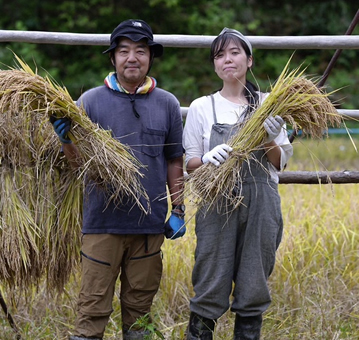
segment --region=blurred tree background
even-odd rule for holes
[[[11,30],[109,34],[121,21],[131,18],[145,19],[151,26],[155,34],[217,35],[224,27],[236,28],[246,35],[256,36],[344,35],[358,9],[356,2],[345,2],[336,0],[304,1],[268,0],[263,2],[259,0],[147,0],[109,0],[68,1],[60,0],[54,2],[38,0],[0,0],[2,12],[0,19],[0,29]],[[86,89],[103,84],[103,79],[112,69],[108,56],[101,53],[107,46],[75,46],[71,45],[16,43],[1,43],[0,60],[3,69],[14,65],[13,51],[33,68],[37,66],[39,73],[46,71],[60,83],[64,84],[75,99]],[[193,99],[217,89],[221,83],[215,74],[209,61],[209,48],[173,48],[167,47],[163,57],[155,61],[151,73],[157,80],[159,86],[172,92],[178,97],[182,106],[188,106]],[[359,50],[343,50],[326,84],[329,90],[343,88],[336,95],[341,104],[340,108],[349,109],[359,109],[359,99],[357,95],[359,84]],[[288,50],[254,49],[255,62],[254,73],[257,81],[263,91],[267,90],[270,83],[275,80],[294,51]],[[296,50],[291,66],[295,67],[301,64],[308,67],[307,73],[316,76],[322,75],[335,50]],[[355,27],[353,34],[359,34],[359,27]]]

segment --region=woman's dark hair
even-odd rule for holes
[[[247,99],[249,104],[248,105],[244,115],[245,119],[250,117],[255,110],[258,106],[259,99],[258,92],[257,94],[258,89],[253,83],[247,80],[246,81],[245,92],[245,96]]]
[[[252,55],[247,45],[239,38],[229,33],[225,33],[216,37],[213,41],[211,45],[210,54],[210,60],[213,66],[214,64],[214,60],[216,56],[228,46],[230,42],[239,43],[244,50],[248,58]],[[247,99],[249,104],[244,115],[245,119],[251,116],[252,112],[257,108],[259,98],[257,93],[258,89],[252,82],[246,80],[245,89],[245,93],[244,94]]]
[[[212,43],[211,45],[210,52],[210,59],[213,65],[215,57],[228,46],[230,42],[234,42],[236,44],[240,43],[240,44],[244,50],[248,58],[252,55],[247,45],[241,39],[234,35],[229,33],[223,33],[215,38]]]

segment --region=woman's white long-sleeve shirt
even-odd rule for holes
[[[201,157],[209,151],[209,142],[212,126],[214,123],[212,103],[210,96],[203,96],[193,101],[190,106],[187,115],[183,135],[183,146],[185,150],[185,162],[187,166],[189,160],[195,157]],[[234,124],[243,122],[243,115],[247,105],[241,105],[232,102],[223,97],[218,91],[214,95],[217,123],[224,124]],[[281,150],[280,169],[282,171],[293,153],[293,148],[288,138],[285,124],[281,132],[278,137],[274,140]],[[269,170],[273,179],[278,183],[277,169],[269,162]],[[270,93],[262,93],[258,92],[260,98],[259,100],[261,104]]]

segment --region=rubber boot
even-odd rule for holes
[[[190,317],[187,334],[187,340],[198,340],[196,339],[205,340],[212,340],[213,338],[213,334],[215,326],[216,320],[204,318],[193,312],[191,312]]]
[[[260,336],[262,324],[262,315],[247,317],[242,317],[237,314],[235,319],[234,336],[233,340],[260,340]]]
[[[71,336],[70,335],[69,340],[103,340],[100,338],[93,338],[83,337],[75,336]]]
[[[148,340],[152,339],[152,337],[149,330],[124,330],[123,333],[123,340]]]

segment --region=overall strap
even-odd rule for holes
[[[215,107],[214,97],[212,93],[210,96],[211,97],[212,107],[213,114],[214,124],[217,124],[216,112]]]

